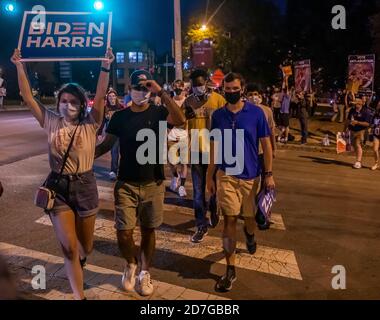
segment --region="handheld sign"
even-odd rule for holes
[[[258,207],[262,213],[265,217],[265,220],[270,221],[272,209],[273,206],[276,201],[276,194],[274,190],[264,190],[259,194],[258,199]]]
[[[110,46],[111,40],[112,16],[112,12],[104,13],[64,12],[25,11],[24,15],[19,40],[18,49],[20,49],[22,54],[22,61],[84,61],[105,60],[104,54]]]

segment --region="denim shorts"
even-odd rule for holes
[[[82,174],[72,175],[63,175],[57,185],[55,182],[59,174],[53,172],[49,175],[46,181],[46,186],[56,192],[56,197],[53,209],[46,213],[58,214],[62,212],[70,211],[71,210],[80,217],[84,218],[96,215],[99,209],[99,200],[96,179],[93,170]]]

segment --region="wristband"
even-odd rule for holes
[[[101,67],[101,71],[103,72],[110,73],[111,70],[104,67]]]
[[[271,177],[273,177],[273,172],[265,172],[265,176],[266,178]]]

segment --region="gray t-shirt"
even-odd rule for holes
[[[88,115],[78,128],[65,168],[64,174],[80,174],[92,170],[94,161],[96,141],[96,134],[99,126],[91,115]],[[63,117],[52,111],[46,109],[45,113],[44,128],[48,135],[49,157],[50,166],[52,171],[59,173],[63,164],[63,158],[69,145],[76,126],[65,121]]]

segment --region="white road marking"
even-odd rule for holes
[[[61,300],[72,299],[69,283],[65,274],[63,263],[63,258],[48,254],[43,252],[32,250],[22,247],[0,242],[0,253],[11,267],[17,269],[17,275],[23,283],[24,288],[38,296],[50,300]],[[92,265],[87,265],[84,274],[84,284],[89,288],[85,293],[89,299],[110,300],[229,300],[222,297],[158,281],[153,281],[155,290],[152,296],[145,298],[139,296],[136,292],[128,293],[121,290],[121,279],[122,273],[120,272]],[[38,265],[44,266],[46,271],[47,279],[46,290],[32,290],[31,281],[35,275],[31,271],[33,267]]]
[[[293,251],[262,246],[258,246],[256,254],[252,255],[246,253],[246,247],[244,243],[238,242],[237,245],[238,253],[236,259],[236,266],[243,269],[260,272],[297,280],[302,280],[302,278],[295,255]],[[156,231],[156,248],[163,251],[177,254],[197,259],[218,263],[225,264],[225,260],[223,255],[221,238],[217,237],[207,236],[202,244],[191,244],[189,235],[178,233],[173,229],[162,228]],[[95,236],[112,241],[116,241],[116,233],[114,227],[114,222],[101,218],[97,218],[95,228]],[[35,222],[44,225],[51,226],[51,222],[48,216],[44,216]],[[137,227],[135,233],[138,242],[141,237],[140,230]]]

